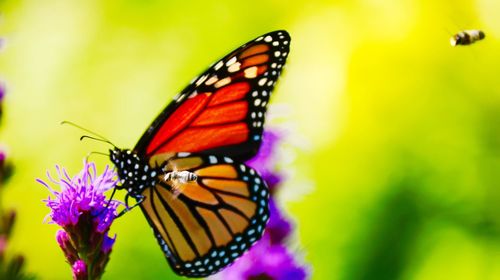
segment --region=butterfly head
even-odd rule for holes
[[[122,188],[124,188],[133,195],[142,193],[143,190],[147,187],[154,186],[156,183],[157,171],[152,168],[135,153],[126,149],[119,149],[115,148],[115,149],[110,150],[110,159],[116,167]]]

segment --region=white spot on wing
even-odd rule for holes
[[[175,101],[178,103],[182,101],[186,96],[186,94],[181,94]]]
[[[214,86],[217,88],[219,88],[224,86],[230,83],[231,82],[231,78],[229,77],[227,77],[223,79],[218,81],[219,82],[216,82]]]
[[[209,156],[209,163],[214,164],[218,163],[217,162],[217,158],[214,156]]]
[[[206,79],[207,77],[207,75],[203,75],[203,76],[199,78],[196,82],[197,87],[198,86],[202,84]]]
[[[196,90],[194,91],[190,94],[188,98],[192,98],[198,95],[198,93]]]
[[[235,63],[237,60],[237,58],[235,57],[233,57],[226,62],[226,66],[228,66],[228,67]]]
[[[257,76],[257,72],[258,68],[257,66],[254,66],[247,68],[244,70],[244,74],[245,78],[250,78],[248,79],[255,78]]]
[[[218,80],[217,76],[214,75],[210,77],[205,83],[207,85],[211,85],[218,81]]]
[[[214,67],[215,70],[219,70],[223,65],[224,64],[223,61],[219,61]]]
[[[228,71],[231,73],[232,73],[236,72],[240,70],[241,63],[237,62],[228,67]]]

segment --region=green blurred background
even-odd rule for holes
[[[6,47],[0,54],[0,74],[8,87],[1,137],[16,168],[3,198],[5,205],[17,209],[19,217],[9,251],[25,253],[29,270],[43,279],[69,279],[71,273],[54,238],[57,226],[41,223],[49,210],[40,201],[48,196],[47,190],[33,180],[60,163],[74,175],[81,167],[84,156],[90,151],[106,151],[107,146],[98,143],[77,141],[82,132],[59,124],[63,120],[70,120],[103,134],[122,147],[132,147],[149,123],[173,96],[211,63],[239,45],[268,31],[285,28],[292,36],[291,52],[286,70],[277,87],[272,104],[286,110],[286,125],[295,131],[288,140],[293,148],[293,162],[286,167],[292,175],[280,194],[287,210],[297,220],[296,242],[290,245],[311,267],[312,279],[500,279],[500,19],[500,2],[495,0],[467,1],[398,0],[330,1],[190,1],[130,0],[126,1],[2,0],[0,6],[0,36],[7,38]],[[112,232],[119,235],[104,279],[170,279],[173,275],[140,211],[133,211],[113,224]],[[486,40],[467,47],[450,47],[449,37],[460,30],[473,28],[485,30]],[[102,170],[108,159],[94,156]]]

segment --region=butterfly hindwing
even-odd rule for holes
[[[268,187],[255,170],[242,163],[238,163],[228,157],[213,155],[178,153],[163,163],[164,174],[159,174],[156,186],[148,188],[141,194],[145,197],[141,207],[151,226],[166,257],[177,274],[192,277],[203,277],[213,274],[231,263],[240,256],[255,242],[260,239],[269,217],[268,203],[269,195]],[[185,183],[176,184],[165,177],[168,172],[186,170],[196,175],[196,180]]]
[[[270,95],[285,63],[289,51],[290,37],[286,31],[276,31],[264,35],[240,47],[214,64],[202,74],[192,81],[163,111],[155,120],[139,141],[134,150],[138,154],[150,157],[156,154],[174,152],[194,152],[208,154],[228,156],[241,161],[248,159],[255,155],[260,145],[266,111]]]

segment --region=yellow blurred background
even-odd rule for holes
[[[57,226],[42,223],[49,210],[41,201],[50,193],[34,179],[45,178],[45,170],[55,172],[54,164],[62,164],[74,175],[82,166],[82,160],[89,151],[106,152],[107,145],[78,139],[82,132],[59,124],[62,120],[70,120],[103,134],[120,147],[131,148],[152,120],[180,89],[208,65],[245,42],[271,30],[286,29],[292,36],[291,50],[286,69],[274,93],[272,106],[286,108],[286,122],[295,132],[286,141],[293,144],[295,157],[289,167],[292,175],[280,194],[288,213],[296,219],[296,241],[290,245],[311,267],[312,279],[500,279],[500,16],[500,2],[493,0],[466,1],[397,0],[321,1],[207,1],[113,0],[109,1],[27,0],[17,1],[1,0],[0,36],[6,38],[6,46],[0,53],[0,77],[8,85],[0,136],[15,167],[14,175],[6,187],[4,205],[18,210],[18,219],[9,252],[24,253],[28,270],[43,279],[70,279],[71,272],[55,240]],[[140,211],[132,211],[116,222],[110,231],[118,236],[104,279],[170,279],[174,277]],[[485,40],[466,47],[450,47],[449,38],[455,33],[472,27],[486,32]],[[101,169],[110,162],[105,157],[94,156]]]

